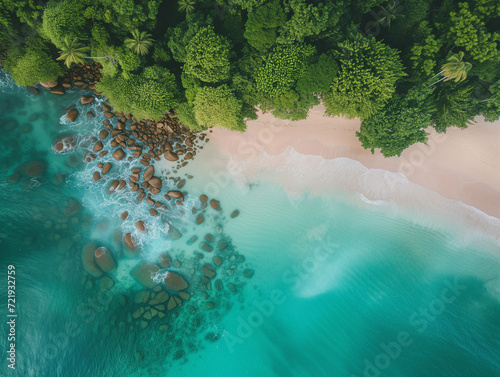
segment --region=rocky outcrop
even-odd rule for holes
[[[74,109],[71,109],[66,115],[66,117],[70,122],[74,122],[79,113],[78,110]]]
[[[153,264],[145,262],[142,262],[137,265],[134,268],[131,272],[131,275],[138,283],[147,288],[153,288],[158,284],[153,280],[159,270],[159,267]]]
[[[113,272],[116,268],[116,263],[114,259],[109,250],[105,247],[100,247],[95,250],[95,259],[97,264],[101,269],[103,271],[108,273]]]
[[[92,103],[95,99],[96,98],[90,95],[83,95],[80,100],[83,105]]]
[[[165,278],[165,284],[167,289],[174,291],[180,291],[185,289],[188,288],[188,284],[184,278],[178,274],[174,272],[168,272]]]
[[[93,241],[84,246],[82,250],[82,254],[81,254],[83,265],[86,271],[91,275],[95,277],[99,277],[102,276],[102,272],[98,266],[95,260],[95,255],[96,245]]]

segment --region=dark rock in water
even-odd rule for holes
[[[168,227],[168,237],[175,240],[176,239],[178,239],[182,237],[182,235],[172,224],[166,223]]]
[[[162,185],[162,182],[160,178],[156,177],[152,177],[148,182],[149,184],[155,188],[160,189],[161,189]]]
[[[211,201],[210,199],[210,204],[214,210],[220,211],[221,210],[220,205],[220,204],[217,200],[213,199]]]
[[[154,288],[157,284],[153,279],[159,270],[159,267],[153,264],[145,262],[141,262],[131,271],[131,275],[138,283],[147,288]]]
[[[243,271],[243,275],[247,278],[251,278],[253,276],[254,272],[254,270],[250,269],[246,269]]]
[[[112,166],[113,165],[109,162],[107,162],[104,166],[102,170],[102,174],[104,174],[108,173]]]
[[[171,259],[169,255],[166,253],[162,254],[161,254],[158,259],[158,262],[161,267],[162,268],[166,268],[170,267],[171,263]]]
[[[101,277],[102,273],[95,261],[94,255],[95,253],[96,245],[93,241],[84,246],[82,250],[82,255],[81,255],[84,268],[90,274],[95,277]]]
[[[146,232],[146,230],[144,222],[141,220],[140,220],[136,222],[136,225],[135,223],[137,229],[143,232]]]
[[[220,266],[221,265],[223,261],[221,260],[223,259],[217,256],[213,258],[213,261],[216,266]]]
[[[176,190],[172,190],[168,192],[167,195],[172,198],[182,198],[183,196],[182,192]]]
[[[131,182],[138,182],[140,177],[139,174],[135,173],[131,175],[130,174],[130,178]]]
[[[74,199],[70,198],[69,198],[66,203],[63,213],[66,217],[69,217],[73,216],[81,211],[82,207],[81,203]]]
[[[94,152],[98,152],[102,150],[103,148],[103,143],[101,141],[97,141],[97,143],[93,146],[93,150]]]
[[[227,248],[228,245],[227,242],[226,242],[222,240],[218,243],[218,246],[219,250],[223,250]]]
[[[201,242],[200,247],[204,250],[208,252],[212,252],[213,250],[213,248],[206,243],[205,242]]]
[[[208,201],[208,197],[205,195],[200,195],[200,199],[203,203],[204,202]]]
[[[38,120],[39,116],[39,114],[33,113],[35,114],[31,114],[29,118],[29,121],[33,122],[34,121]]]
[[[109,112],[111,111],[111,107],[105,103],[101,103],[101,107],[106,111]]]
[[[112,181],[107,190],[108,194],[111,194],[118,190],[117,189],[119,182],[118,180],[113,180],[115,181]]]
[[[208,333],[205,337],[205,339],[211,342],[215,342],[219,340],[220,338],[220,336],[218,334],[214,333]]]
[[[184,186],[186,182],[185,178],[184,180],[183,178],[177,185],[178,190],[179,189],[182,189]]]
[[[230,217],[232,218],[236,218],[239,214],[240,213],[239,210],[235,210],[231,213]]]
[[[110,133],[106,130],[104,129],[99,132],[99,136],[101,139],[105,139],[109,134]]]
[[[64,135],[55,140],[52,146],[53,149],[58,153],[69,151],[75,147],[76,143],[75,139],[73,135]]]
[[[183,277],[178,274],[174,272],[169,271],[166,276],[165,279],[165,284],[167,288],[168,289],[174,291],[180,291],[185,289],[188,288],[188,284]]]
[[[211,279],[216,276],[215,268],[211,265],[209,264],[205,264],[201,267],[201,271],[207,278]]]
[[[28,86],[28,92],[34,95],[39,95],[40,93],[39,89],[35,86]]]
[[[116,160],[122,160],[125,156],[125,152],[120,148],[119,148],[113,152],[112,155]]]
[[[86,114],[86,116],[91,117],[95,117],[95,114],[91,111],[87,111]]]
[[[211,242],[213,241],[213,235],[209,233],[207,233],[204,238],[205,238],[206,241]]]
[[[33,126],[27,122],[19,127],[19,131],[22,133],[29,133],[33,130]]]
[[[154,176],[155,170],[154,166],[150,166],[145,170],[144,175],[144,180],[147,181],[148,181]]]
[[[24,163],[17,167],[16,170],[22,174],[26,175],[30,177],[37,178],[42,177],[45,172],[46,168],[46,164],[44,161],[40,160],[33,160]]]
[[[113,118],[115,115],[111,112],[106,111],[105,113],[104,111],[104,116],[108,118]]]
[[[51,89],[50,90],[51,93],[59,95],[64,95],[65,93],[64,88],[61,86],[56,86]]]
[[[122,213],[120,217],[122,221],[123,220],[126,220],[128,217],[129,213],[126,211]]]
[[[149,211],[151,216],[158,216],[158,214],[159,214],[157,210],[153,208],[150,208]]]
[[[199,214],[196,219],[196,223],[199,224],[203,223],[205,219],[203,215],[201,214]]]
[[[70,122],[74,122],[79,113],[78,110],[74,109],[71,109],[66,115],[66,117]]]
[[[83,95],[82,97],[81,95],[81,100],[80,100],[83,105],[92,103],[95,99],[96,98],[90,95]]]
[[[187,245],[191,245],[195,243],[197,241],[198,237],[195,235],[194,235],[187,241]]]
[[[101,176],[99,172],[97,171],[93,173],[93,180],[96,181],[100,180],[101,178]]]
[[[114,280],[107,276],[103,276],[99,281],[99,288],[100,292],[105,292],[113,288],[114,284]]]
[[[164,155],[165,158],[170,161],[177,161],[179,159],[178,155],[171,151],[167,151]]]
[[[7,178],[8,182],[12,184],[16,184],[20,181],[21,175],[19,172],[15,172]]]
[[[108,273],[113,272],[116,268],[116,263],[114,259],[109,250],[105,247],[100,247],[95,250],[95,259],[97,264],[103,271]]]
[[[128,248],[132,250],[136,250],[137,249],[137,245],[134,238],[131,233],[127,233],[124,237],[124,241]]]

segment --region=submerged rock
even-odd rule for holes
[[[183,277],[178,274],[174,272],[168,272],[165,278],[165,284],[167,288],[168,289],[174,291],[180,291],[185,289],[188,288],[188,284]]]
[[[95,259],[97,263],[97,264],[103,271],[108,273],[113,272],[116,268],[116,263],[114,259],[109,250],[105,247],[100,247],[95,250]]]
[[[96,248],[96,243],[92,242],[84,246],[82,250],[82,254],[81,254],[83,265],[86,271],[94,277],[98,277],[102,276],[102,272],[99,268],[96,262],[94,257]]]
[[[64,135],[55,140],[52,146],[53,150],[58,153],[66,152],[74,148],[76,144],[76,143],[75,139],[73,135]]]
[[[236,218],[239,214],[240,213],[239,210],[235,210],[231,213],[230,217],[232,218]]]
[[[159,267],[153,264],[145,262],[141,262],[131,271],[131,275],[138,283],[147,288],[152,288],[158,284],[153,280],[159,270]]]
[[[210,199],[210,204],[214,210],[220,211],[221,210],[219,201],[218,201],[214,199],[212,199],[211,201]]]

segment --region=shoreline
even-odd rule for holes
[[[360,125],[359,119],[348,120],[344,118],[323,116],[324,108],[320,105],[312,109],[307,119],[295,122],[277,119],[269,113],[265,114],[259,111],[259,119],[247,121],[247,131],[240,133],[222,129],[215,129],[208,134],[211,141],[222,151],[227,152],[247,173],[261,168],[262,161],[257,157],[266,155],[275,157],[283,154],[291,148],[299,154],[307,156],[319,156],[326,160],[333,160],[344,157],[357,161],[368,169],[379,169],[404,175],[409,181],[439,194],[446,198],[459,201],[500,220],[500,162],[495,167],[495,161],[500,161],[500,148],[497,148],[495,141],[500,141],[500,121],[488,123],[481,120],[464,130],[456,128],[449,129],[446,134],[438,134],[434,131],[430,132],[428,145],[416,144],[404,151],[400,157],[385,158],[378,150],[372,155],[370,151],[363,149],[355,134]]]

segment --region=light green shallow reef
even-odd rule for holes
[[[2,145],[0,152],[0,261],[2,281],[6,282],[8,264],[16,267],[16,370],[7,369],[7,360],[3,356],[1,376],[45,377],[192,376],[218,377],[235,376],[435,377],[448,376],[500,377],[500,246],[486,236],[467,236],[468,230],[424,225],[399,211],[388,211],[380,206],[361,204],[338,194],[289,196],[279,184],[269,181],[253,182],[244,189],[230,183],[219,195],[222,211],[207,211],[205,223],[197,227],[191,209],[200,206],[199,196],[205,183],[196,178],[188,179],[184,190],[190,193],[184,204],[185,213],[172,211],[170,220],[183,235],[172,240],[159,219],[148,218],[146,205],[139,204],[126,192],[108,196],[105,184],[91,180],[96,162],[81,162],[89,136],[97,136],[103,117],[97,110],[98,100],[87,107],[98,115],[94,119],[82,115],[71,125],[64,119],[64,109],[77,102],[82,93],[76,90],[60,97],[43,91],[38,97],[13,84],[4,74],[0,74],[0,126]],[[160,319],[157,314],[145,325],[131,316],[140,306],[134,300],[141,289],[129,273],[141,261],[154,263],[165,250],[177,263],[168,269],[189,277],[218,252],[223,261],[209,285],[189,280],[192,297]],[[108,275],[115,284],[88,276],[82,265],[81,250],[90,240],[110,248],[119,268]],[[137,258],[122,257],[117,232],[133,232],[135,220],[146,219],[152,231],[137,236],[144,252]],[[55,139],[67,133],[76,134],[79,145],[70,152],[56,155],[51,147]],[[215,247],[221,240],[228,246],[222,251],[205,252],[199,246],[208,232],[214,239],[205,242]],[[115,165],[106,180],[127,176],[125,163]],[[19,183],[10,183],[8,179],[16,170],[22,172]],[[2,316],[6,310],[7,292],[1,289]],[[8,327],[3,325],[0,336],[5,350]],[[118,217],[126,209],[131,215],[124,223]],[[233,220],[229,215],[236,208],[241,214]],[[35,177],[25,174],[30,168],[37,170]],[[188,242],[194,234],[199,240]]]

